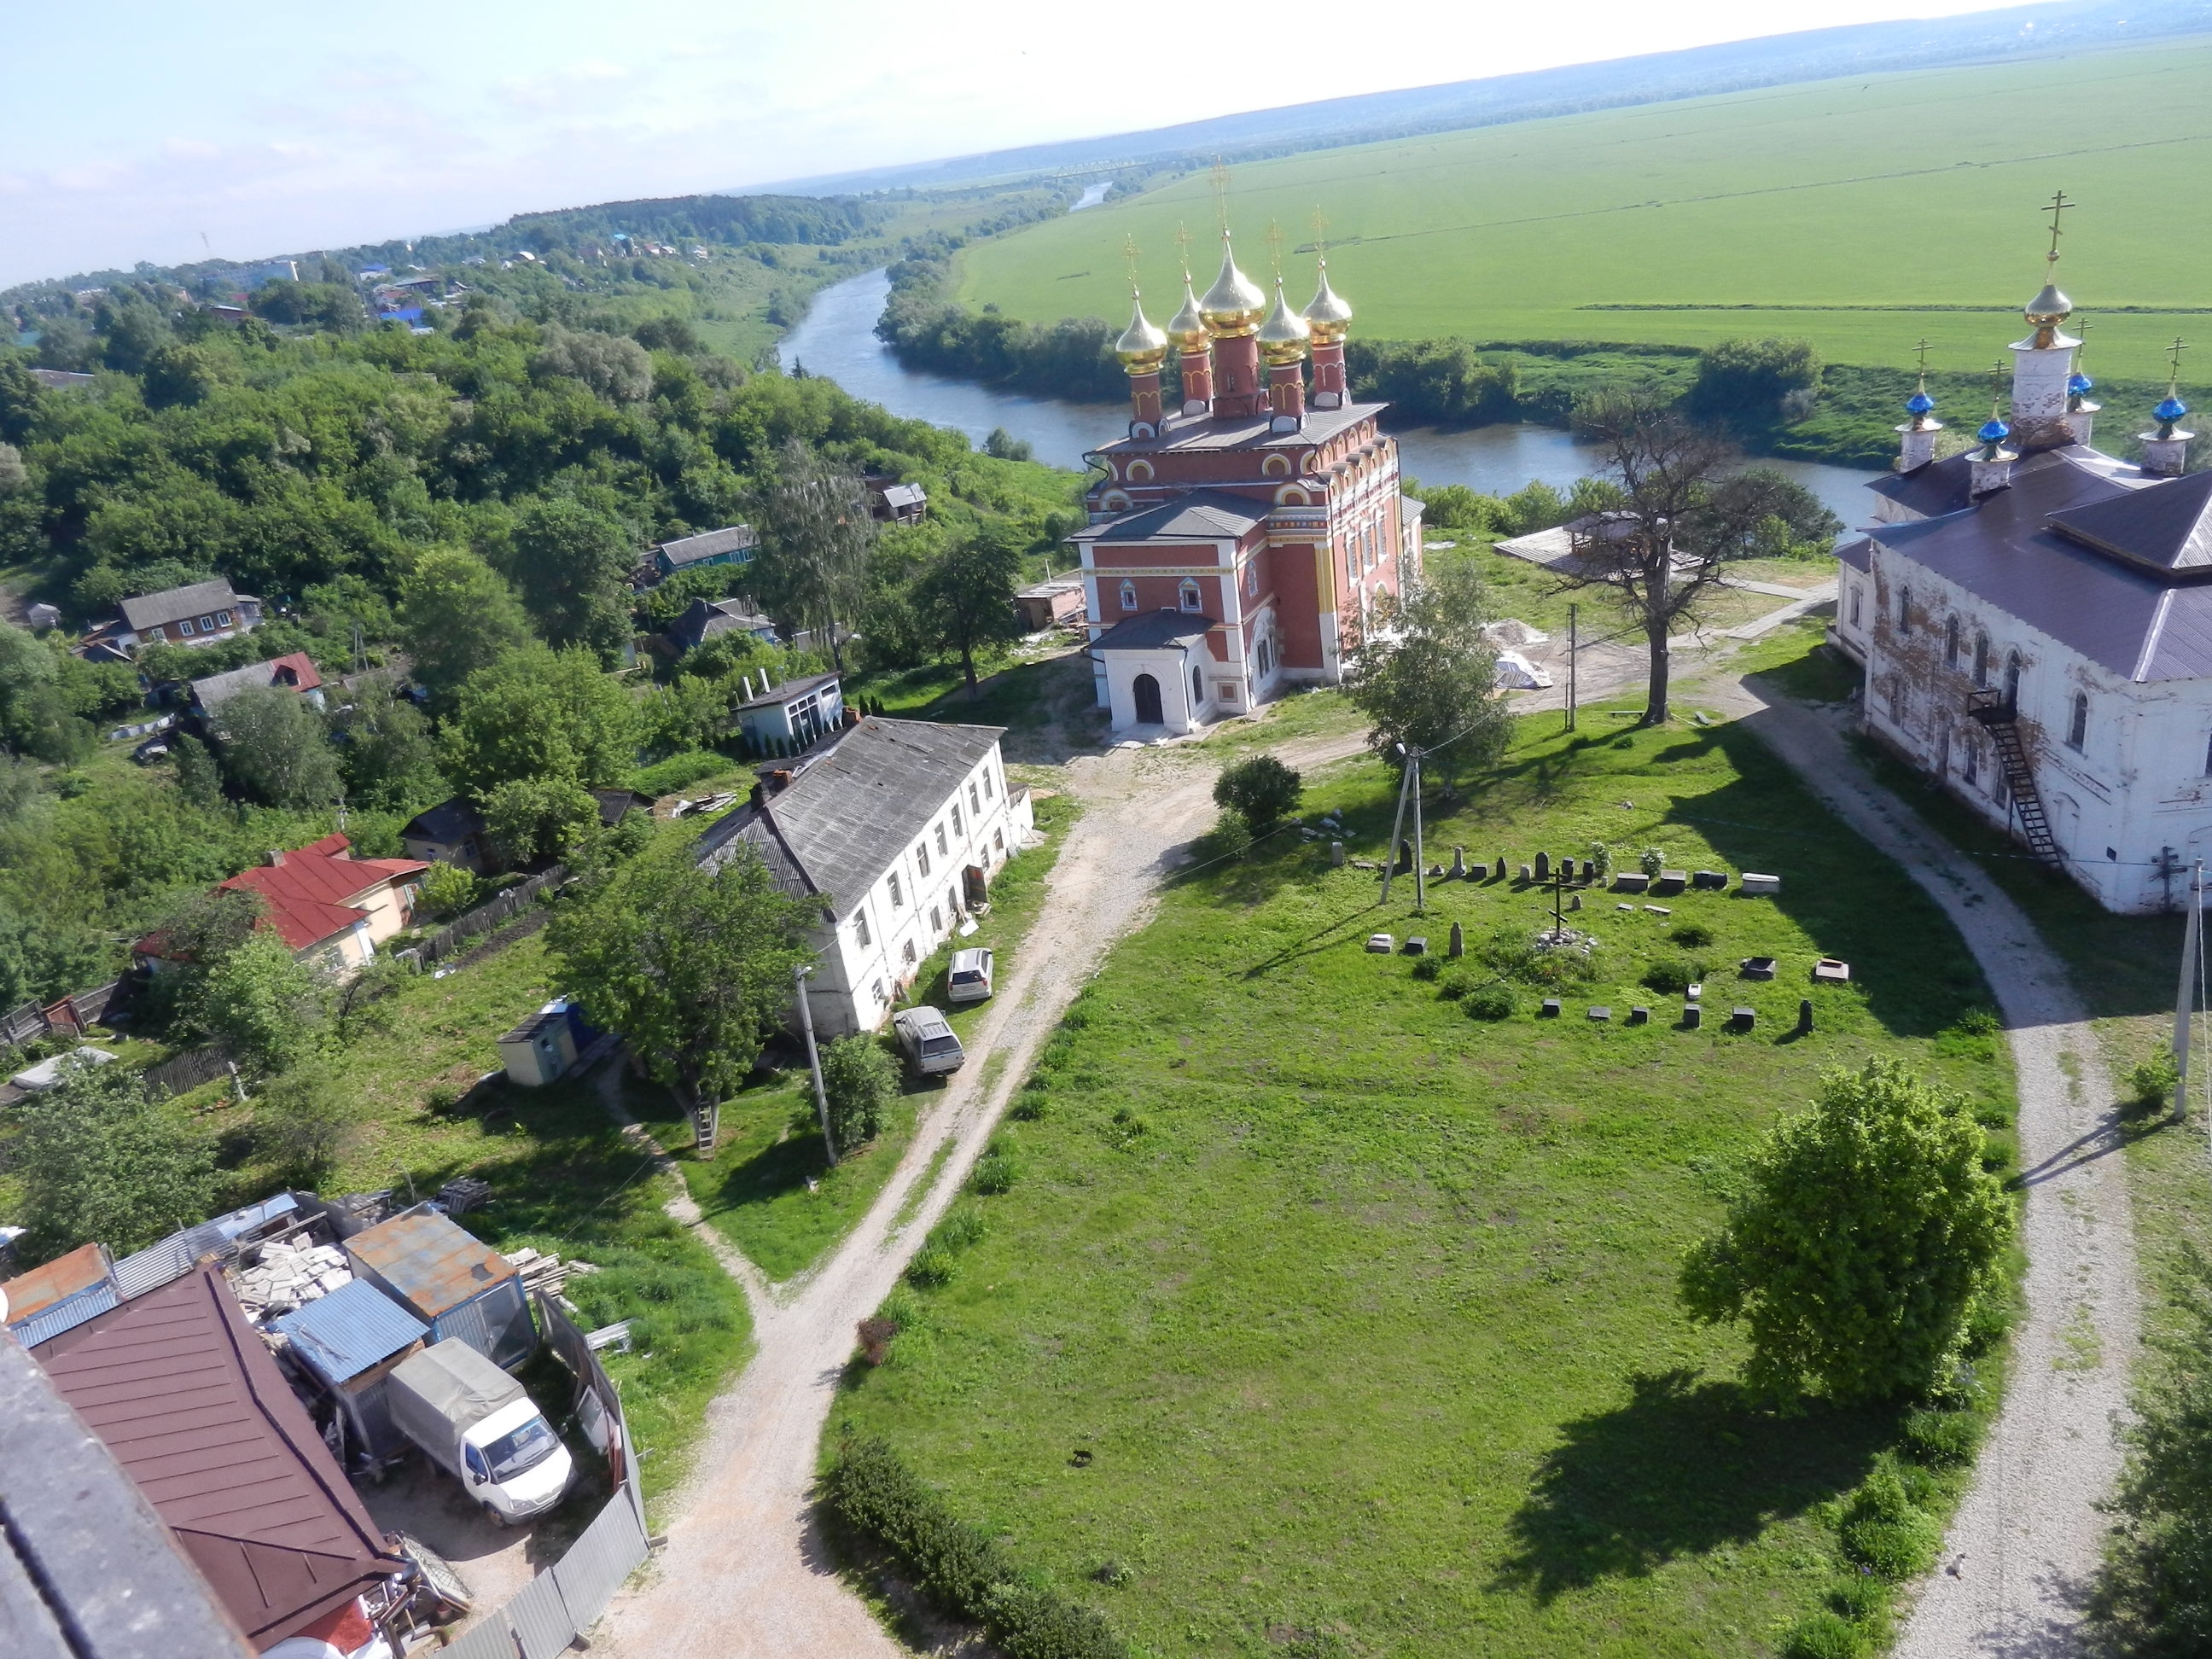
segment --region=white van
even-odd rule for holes
[[[574,1469],[569,1452],[518,1382],[462,1340],[451,1338],[414,1354],[390,1374],[387,1393],[395,1425],[438,1465],[456,1477],[495,1521],[514,1523],[552,1508],[567,1491]]]
[[[957,1070],[964,1061],[965,1054],[958,1038],[939,1010],[925,1006],[899,1012],[893,1021],[895,1033],[910,1066],[924,1076],[948,1073]]]
[[[994,957],[989,948],[963,949],[953,953],[948,971],[948,1000],[956,1004],[988,1000],[993,994]]]

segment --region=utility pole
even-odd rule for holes
[[[795,967],[795,989],[819,1121],[830,1165],[836,1168],[839,1159],[830,1125],[823,1078],[805,982],[814,972],[811,967],[802,963]]]
[[[1571,603],[1569,608],[1569,651],[1567,663],[1568,683],[1565,706],[1565,731],[1573,732],[1577,725],[1577,675],[1578,644],[1578,604]]]
[[[1425,866],[1423,826],[1420,765],[1421,751],[1415,750],[1409,756],[1411,769],[1411,788],[1414,822],[1414,870],[1417,894],[1415,913],[1420,915],[1425,913]]]
[[[2201,861],[2197,865],[2191,887],[2177,994],[2172,1051],[2176,1065],[2173,1114],[2176,1122],[2187,1121],[2187,1090],[2193,1021],[2202,977],[2202,918],[2203,898],[2203,866]]]
[[[1407,764],[1401,775],[1401,784],[1389,842],[1384,862],[1384,875],[1380,902],[1387,903],[1399,852],[1408,788],[1413,775],[1409,752],[1402,743],[1395,745],[1398,752],[1407,759]]]

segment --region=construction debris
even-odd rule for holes
[[[437,1206],[449,1216],[459,1215],[487,1202],[492,1194],[489,1182],[474,1177],[460,1176],[448,1182],[439,1190]]]
[[[249,1318],[258,1323],[267,1317],[295,1310],[350,1283],[353,1277],[343,1250],[331,1245],[296,1246],[273,1242],[262,1246],[257,1262],[237,1268],[231,1277],[239,1301]]]
[[[572,1260],[564,1263],[560,1256],[526,1247],[505,1253],[505,1259],[519,1271],[526,1294],[532,1297],[541,1292],[551,1297],[561,1297],[570,1274],[586,1274],[599,1271],[592,1263]]]

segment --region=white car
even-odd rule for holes
[[[939,1010],[925,1006],[902,1011],[895,1016],[892,1026],[900,1045],[914,1071],[926,1076],[949,1073],[958,1069],[966,1056],[958,1038]]]
[[[948,972],[948,1000],[955,1004],[986,1000],[993,994],[994,957],[989,948],[978,948],[959,950],[953,954]]]

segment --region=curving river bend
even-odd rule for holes
[[[1039,460],[1080,471],[1085,452],[1121,432],[1127,419],[1125,405],[1077,403],[1028,396],[905,368],[872,331],[890,290],[887,273],[880,269],[825,289],[779,349],[781,364],[830,378],[855,396],[880,404],[893,414],[960,430],[979,446],[995,427],[1031,444]],[[1600,452],[1559,429],[1534,425],[1498,425],[1463,430],[1418,428],[1395,431],[1405,471],[1425,484],[1462,483],[1486,494],[1507,495],[1534,479],[1565,489],[1579,477],[1602,471]],[[1808,462],[1763,459],[1759,464],[1781,471],[1811,490],[1850,525],[1869,517],[1865,483],[1881,474]]]

